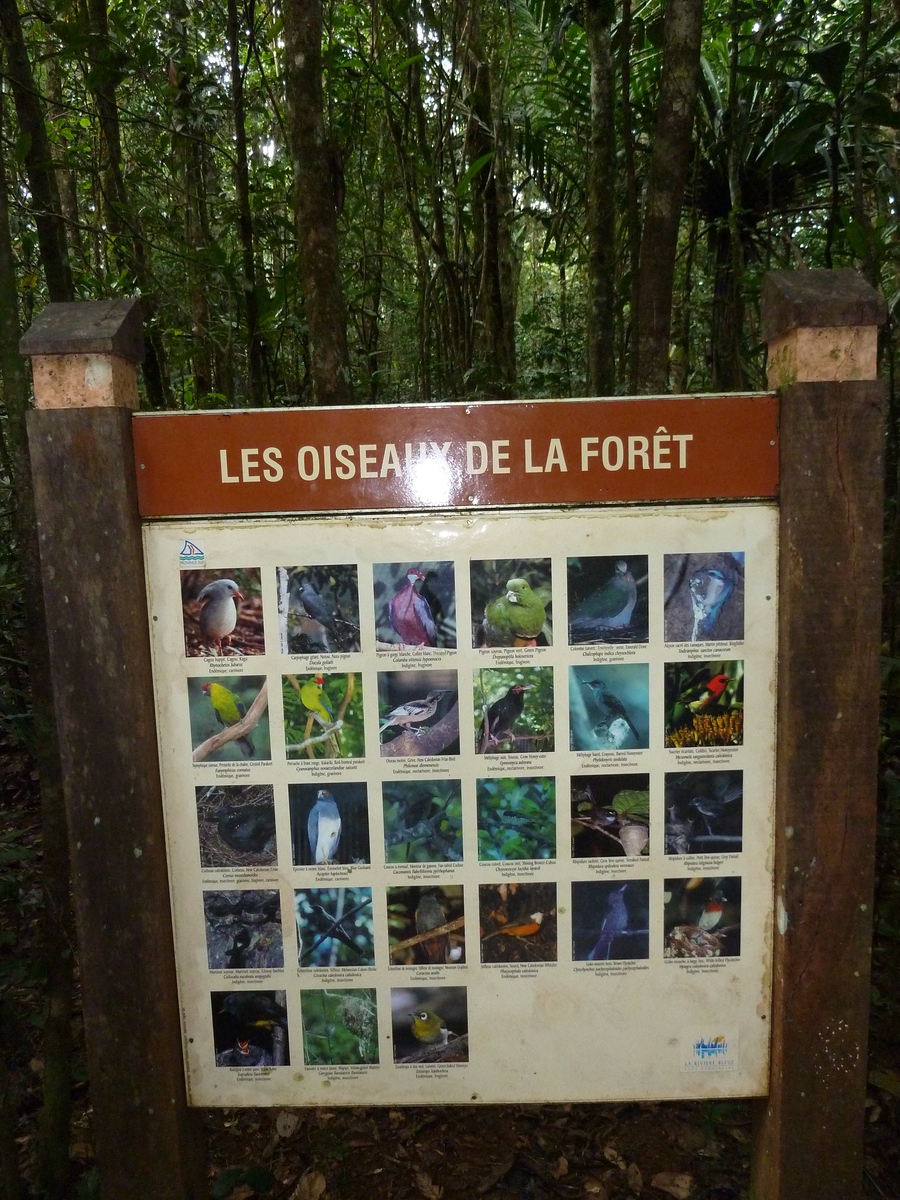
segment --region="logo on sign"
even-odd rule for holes
[[[686,1052],[682,1064],[682,1071],[729,1071],[736,1070],[738,1065],[737,1044],[737,1036],[726,1036],[720,1033],[709,1036],[700,1036],[691,1040],[685,1048]]]
[[[204,551],[189,540],[185,540],[179,555],[179,561],[183,564],[196,564],[204,559]]]
[[[694,1043],[693,1049],[695,1057],[703,1059],[725,1056],[728,1050],[728,1044],[726,1039],[721,1035],[707,1040],[701,1037],[698,1041]]]

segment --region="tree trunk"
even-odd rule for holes
[[[475,12],[473,8],[466,69],[468,88],[469,119],[466,137],[466,163],[468,171],[479,162],[483,164],[471,178],[473,220],[476,250],[480,256],[475,314],[480,326],[479,349],[482,388],[489,397],[502,397],[511,394],[512,364],[509,359],[503,296],[500,277],[499,214],[496,163],[497,148],[493,134],[492,91],[489,65],[482,61]]]
[[[622,135],[626,190],[626,200],[629,296],[628,334],[625,338],[627,349],[627,370],[624,360],[619,366],[633,391],[636,386],[635,326],[638,304],[640,237],[640,207],[636,175],[634,127],[631,90],[632,0],[623,0],[620,32]]]
[[[91,30],[89,53],[92,68],[90,76],[92,93],[96,103],[101,134],[102,192],[104,218],[115,247],[118,267],[130,273],[141,294],[147,338],[147,347],[143,371],[149,401],[153,408],[169,407],[170,401],[165,351],[156,321],[156,305],[150,289],[144,238],[138,216],[130,210],[122,162],[123,156],[116,94],[108,58],[109,50],[107,0],[88,0],[88,13]]]
[[[259,297],[256,273],[253,225],[250,203],[249,175],[244,102],[244,71],[240,63],[237,0],[227,0],[227,30],[230,55],[232,98],[235,138],[235,180],[238,203],[238,226],[242,250],[243,280],[243,306],[246,313],[248,357],[248,377],[250,400],[254,407],[263,407],[269,400],[265,377],[263,342],[259,327]],[[254,0],[250,0],[250,11],[247,23],[252,31],[254,21],[253,10]]]
[[[615,217],[616,180],[615,81],[612,47],[612,24],[615,15],[614,0],[585,0],[585,25],[590,63],[590,148],[588,157],[587,226],[589,252],[587,330],[588,394],[598,396],[613,394],[616,382],[614,353],[616,284]]]
[[[0,32],[6,52],[7,73],[12,86],[19,127],[28,141],[25,162],[41,259],[50,300],[58,303],[74,300],[74,289],[54,163],[41,106],[28,55],[16,0],[0,0]]]
[[[322,0],[283,0],[289,145],[294,178],[294,212],[308,332],[314,403],[325,405],[353,403],[340,270],[335,187],[336,156],[324,129],[321,52],[322,28]]]
[[[703,8],[702,0],[668,0],[664,21],[663,62],[652,147],[640,255],[636,333],[636,390],[640,393],[664,393],[668,386],[668,359],[674,272],[681,210],[691,155],[691,137],[696,104]]]
[[[188,298],[191,321],[191,365],[193,404],[198,406],[212,389],[212,374],[209,331],[210,325],[206,274],[203,260],[206,247],[200,208],[203,187],[202,168],[194,102],[191,90],[193,60],[190,54],[187,36],[189,14],[185,0],[176,0],[171,9],[173,38],[177,56],[170,64],[170,83],[173,100],[174,146],[183,192],[183,210],[187,263]],[[93,0],[95,4],[106,0]]]
[[[738,84],[741,13],[733,2],[732,6],[727,124],[727,160],[729,195],[729,209],[727,223],[723,222],[714,230],[714,296],[711,327],[712,385],[715,390],[738,391],[744,390],[745,380],[742,362],[742,338],[744,322],[742,229],[744,222],[741,176],[743,139],[741,138]]]
[[[85,254],[79,215],[75,172],[68,162],[68,152],[65,142],[54,133],[51,149],[55,161],[62,216],[65,222],[69,249],[84,262]],[[65,112],[62,94],[62,83],[58,59],[59,47],[57,43],[48,41],[45,45],[47,80],[47,92],[49,100],[48,118],[52,127],[63,120]]]

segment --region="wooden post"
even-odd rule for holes
[[[853,270],[769,273],[763,284],[763,333],[769,345],[770,385],[781,390],[780,458],[781,464],[779,663],[773,1022],[770,1095],[758,1104],[752,1171],[754,1200],[857,1200],[862,1194],[864,1116],[876,812],[882,553],[884,384],[875,380],[877,328],[886,318],[884,301]]]
[[[205,1151],[200,1117],[186,1106],[158,764],[140,523],[137,512],[130,411],[137,406],[136,364],[143,356],[140,308],[136,300],[48,305],[22,340],[21,351],[33,359],[35,410],[29,414],[28,429],[52,668],[53,685],[69,829],[94,1132],[104,1200],[192,1200],[206,1195]]]

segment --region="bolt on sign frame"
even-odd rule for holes
[[[486,1103],[764,1095],[768,1082],[776,681],[778,401],[771,395],[613,401],[559,401],[326,410],[300,411],[141,415],[134,422],[182,1024],[190,1102],[197,1104]],[[529,602],[537,616],[528,627],[515,624]],[[433,608],[428,629],[408,612]]]

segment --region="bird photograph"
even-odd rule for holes
[[[645,749],[649,747],[650,726],[649,717],[649,668],[647,663],[627,663],[601,666],[579,666],[569,668],[569,697],[570,749],[577,751],[608,751]]]
[[[265,648],[260,569],[235,568],[216,570],[188,570],[180,571],[185,652],[186,657],[211,657],[264,655]]]
[[[673,855],[738,852],[742,850],[743,774],[741,770],[669,772],[665,777],[665,838],[666,854]]]
[[[710,662],[669,662],[664,667],[665,716],[665,746],[672,748],[699,746],[743,745],[743,696],[744,664],[742,660],[719,661]]]
[[[384,652],[420,648],[457,649],[455,582],[455,569],[452,561],[397,562],[373,564],[373,584],[376,627],[376,650]]]
[[[697,958],[738,956],[740,952],[741,930],[741,877],[693,877],[664,880],[664,958]]]
[[[553,667],[525,667],[520,668],[480,668],[473,673],[475,738],[475,749],[477,754],[520,753],[550,753],[555,747],[554,722]]]
[[[548,646],[552,644],[551,585],[551,565],[549,559],[529,560],[478,560],[470,563],[470,582],[473,628],[473,646],[477,648],[524,647]]]
[[[372,889],[368,887],[332,887],[295,890],[295,917],[298,940],[298,963],[301,968],[318,969],[353,966],[369,967],[375,965],[374,931],[372,901]]]
[[[367,784],[363,781],[346,782],[303,783],[289,784],[288,791],[293,863],[296,867],[327,866],[335,864],[359,865],[371,863],[367,792]]]
[[[386,862],[395,864],[425,862],[463,862],[461,785],[459,780],[436,780],[390,780],[382,782],[382,803]]]
[[[571,777],[572,858],[621,857],[648,856],[650,841],[650,775],[635,774],[607,774],[575,775]]]
[[[556,859],[556,785],[553,777],[492,777],[476,780],[477,831],[479,860],[485,862]]]
[[[268,707],[264,705],[260,711],[254,710],[257,719],[254,725],[219,744],[219,737],[209,746],[205,745],[216,735],[243,724],[251,710],[266,682],[265,676],[219,676],[213,679],[189,678],[187,682],[191,737],[195,760],[226,761],[241,760],[266,761],[271,759]]]
[[[498,884],[483,884],[479,886],[480,956],[481,963],[556,962],[558,955],[557,926],[557,886],[555,882],[529,883],[503,882]]]
[[[365,1065],[377,1064],[379,1060],[376,989],[304,989],[300,992],[300,1005],[303,1029],[304,1061],[306,1066]]]
[[[618,557],[608,556],[573,558],[567,560],[568,610],[569,644],[640,644],[649,641],[648,560],[647,555],[628,555]]]
[[[388,887],[386,896],[391,966],[437,965],[446,966],[463,964],[465,960],[465,938],[462,884]]]
[[[378,672],[379,730],[380,749],[382,757],[414,757],[434,755],[454,755],[459,753],[459,712],[457,672],[453,670],[423,670]]]
[[[398,1063],[437,1062],[468,1062],[468,1025],[467,990],[463,987],[438,987],[399,987],[391,989],[391,1018],[394,1061]]]
[[[594,880],[572,882],[572,915],[573,961],[645,960],[649,958],[649,882],[645,880],[615,881]]]
[[[204,868],[243,866],[275,866],[277,861],[276,828],[273,785],[254,784],[241,786],[205,786],[195,788],[199,837],[200,865]]]
[[[285,993],[282,989],[261,991],[215,991],[210,995],[214,1044],[217,1065],[235,1065],[230,1059],[242,1044],[253,1048],[246,1058],[257,1058],[261,1053],[268,1056],[268,1063],[256,1065],[289,1065],[290,1061],[287,1011],[285,1005]]]
[[[315,672],[308,674],[289,674],[282,677],[282,694],[286,751],[289,760],[331,758],[357,759],[365,756],[362,675],[354,672],[327,674]]]
[[[360,651],[360,632],[358,574],[356,564],[276,567],[276,580],[280,653],[304,655]]]
[[[277,890],[248,889],[236,891],[204,891],[203,896],[208,962],[210,970],[267,969],[282,969],[284,965],[283,939],[279,895]]]
[[[668,554],[664,556],[664,635],[666,643],[717,641],[741,641],[744,637],[744,552],[695,554]]]

